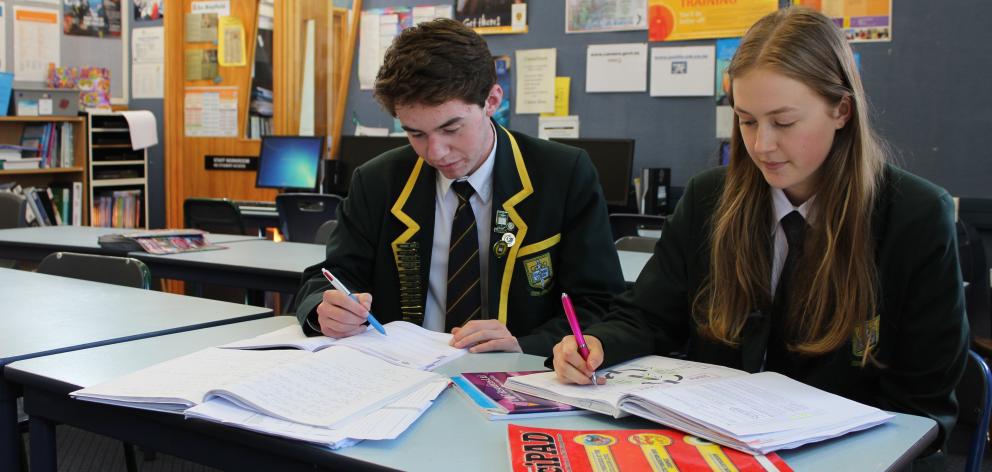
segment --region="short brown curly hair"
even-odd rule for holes
[[[470,28],[457,21],[446,19],[436,19],[404,30],[394,41],[387,51],[374,85],[374,97],[392,116],[396,116],[395,107],[410,104],[439,105],[453,99],[459,99],[467,103],[483,106],[496,79],[494,60],[484,39]]]

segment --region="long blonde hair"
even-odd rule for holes
[[[793,6],[767,15],[752,26],[745,36],[728,69],[731,80],[757,68],[774,71],[808,86],[834,106],[848,98],[852,114],[845,126],[837,131],[828,155],[818,173],[813,210],[816,216],[806,237],[804,256],[799,262],[790,288],[791,298],[782,330],[789,350],[811,355],[827,353],[840,347],[876,312],[878,285],[871,228],[874,201],[886,160],[884,146],[870,127],[864,90],[848,43],[837,27],[821,13]],[[723,191],[713,218],[710,272],[696,298],[694,312],[701,335],[731,345],[737,345],[749,313],[770,306],[772,245],[769,229],[773,223],[770,187],[747,153],[735,115],[729,167]]]

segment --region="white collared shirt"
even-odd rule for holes
[[[773,261],[771,279],[771,295],[774,297],[778,281],[782,271],[785,260],[788,254],[788,243],[780,221],[792,211],[798,211],[809,225],[812,215],[810,210],[815,199],[815,195],[797,207],[790,202],[782,189],[771,188],[774,220],[772,222],[772,230],[774,234],[774,240]]]
[[[437,171],[433,244],[423,327],[434,331],[445,332],[445,320],[448,270],[447,270],[451,228],[458,203],[458,197],[451,189],[452,180]],[[489,245],[491,238],[491,220],[493,189],[493,173],[497,142],[496,129],[492,126],[493,144],[491,151],[482,164],[473,174],[458,180],[467,180],[476,191],[469,200],[476,220],[479,246],[481,303],[483,319],[488,316],[488,285]]]

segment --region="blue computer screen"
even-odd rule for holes
[[[263,136],[259,158],[256,187],[265,188],[294,189],[306,189],[313,190],[317,187],[320,164],[324,148],[324,138],[319,136]]]

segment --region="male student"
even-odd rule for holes
[[[370,309],[381,323],[403,319],[436,331],[454,332],[452,345],[476,351],[515,351],[549,356],[555,343],[570,332],[559,299],[564,291],[574,300],[581,324],[593,323],[605,312],[611,296],[623,289],[623,280],[608,221],[605,202],[593,167],[585,151],[507,131],[490,119],[504,96],[496,79],[493,59],[483,38],[455,20],[434,20],[403,31],[388,50],[375,83],[374,97],[403,125],[411,145],[387,152],[354,171],[349,195],[339,210],[339,223],[329,239],[326,261],[306,270],[298,297],[297,315],[309,335],[348,336],[362,332]],[[355,293],[358,302],[331,287],[320,271],[323,266]]]

